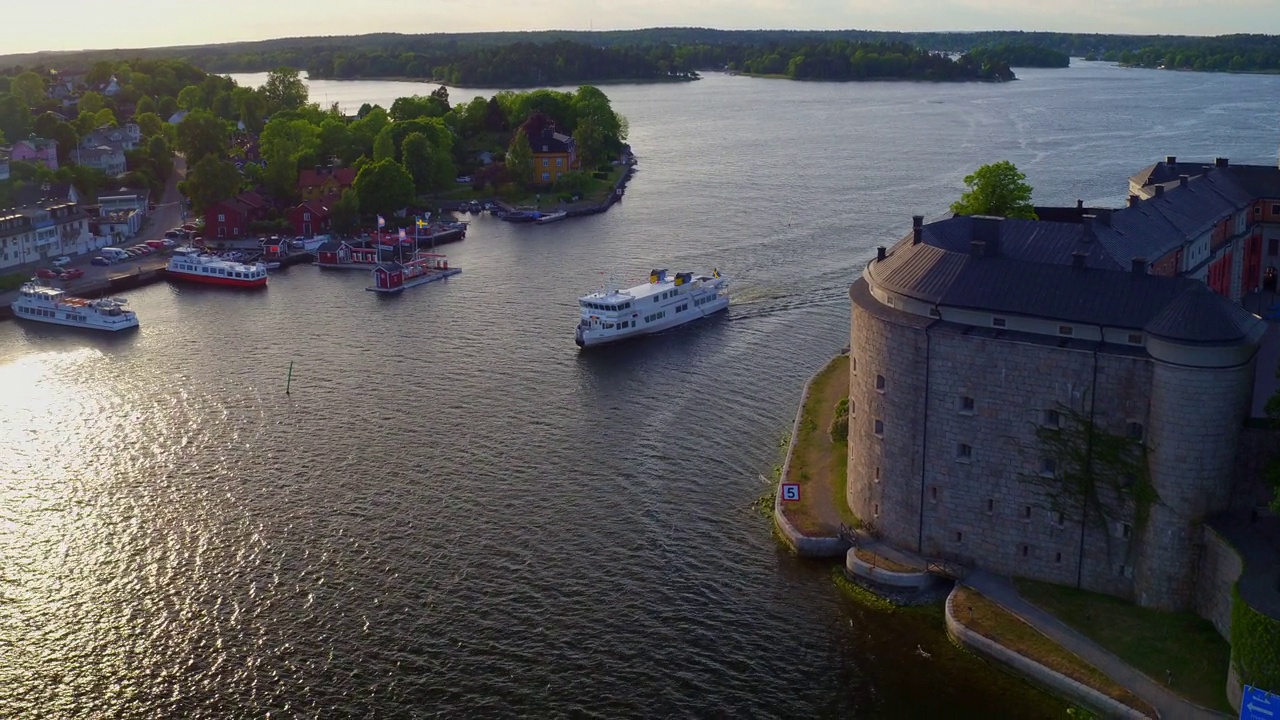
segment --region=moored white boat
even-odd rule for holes
[[[546,224],[556,222],[564,219],[568,216],[566,211],[558,211],[539,217],[535,222],[538,224]]]
[[[267,266],[261,262],[256,262],[251,265],[224,259],[214,255],[201,253],[197,248],[175,248],[166,269],[170,277],[202,283],[242,287],[264,287],[267,282]]]
[[[648,283],[622,290],[609,286],[600,291],[579,298],[580,320],[575,332],[575,343],[585,348],[661,331],[701,318],[727,308],[730,299],[725,293],[729,281],[716,271],[709,275],[696,275],[690,272],[671,275],[664,269],[651,271]]]
[[[126,300],[119,298],[108,298],[91,300],[70,296],[60,289],[40,285],[34,281],[22,284],[17,298],[10,304],[16,318],[45,323],[109,331],[118,331],[138,327],[139,323],[135,312],[125,309]]]

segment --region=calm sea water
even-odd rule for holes
[[[463,275],[388,299],[364,291],[368,277],[291,267],[259,294],[157,284],[128,294],[144,325],[134,336],[110,338],[0,322],[0,716],[133,718],[526,716],[547,717],[1063,717],[1059,704],[946,645],[933,614],[871,612],[842,598],[823,565],[796,560],[781,550],[751,502],[763,493],[805,378],[847,342],[848,287],[876,246],[903,234],[913,212],[938,217],[961,190],[961,178],[982,163],[1009,158],[1027,173],[1040,203],[1122,202],[1128,175],[1167,154],[1260,163],[1276,159],[1280,78],[1137,71],[1087,63],[1061,71],[1020,71],[1021,81],[1007,85],[816,84],[711,75],[696,84],[607,87],[616,108],[628,117],[640,167],[623,203],[604,215],[542,227],[474,219],[467,240],[446,250]],[[734,304],[722,318],[585,356],[574,347],[575,299],[610,275],[638,280],[652,267],[721,271],[733,278]],[[383,82],[314,82],[311,97],[347,108],[432,88]],[[455,102],[493,91],[452,90]],[[293,362],[292,394],[282,392]]]

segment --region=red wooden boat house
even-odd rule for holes
[[[316,260],[314,264],[321,267],[367,269],[379,263],[379,248],[353,245],[343,241],[329,241],[319,246],[316,251]]]

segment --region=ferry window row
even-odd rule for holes
[[[688,301],[682,304],[675,307],[675,312],[679,313],[687,310],[689,306]]]
[[[620,305],[608,305],[596,303],[584,302],[583,305],[588,308],[608,312],[614,312],[631,308],[631,302],[626,302]]]
[[[665,311],[660,311],[660,312],[646,316],[644,319],[646,323],[661,319],[665,317]]]
[[[622,329],[630,327],[635,327],[635,321],[633,320],[629,323],[624,321],[616,324],[616,329]],[[615,323],[606,323],[603,325],[604,329],[615,329]]]
[[[54,311],[40,308],[29,308],[24,306],[20,306],[16,308],[17,313],[41,317],[56,318],[58,314]],[[87,322],[87,316],[78,314],[68,313],[64,313],[64,319],[80,322]]]
[[[694,301],[695,306],[699,306],[708,303],[718,298],[715,296],[696,298]]]
[[[192,272],[199,272],[205,274],[209,274],[230,277],[240,279],[253,279],[253,273],[228,271],[220,268],[205,268],[183,264],[178,264],[176,269]]]

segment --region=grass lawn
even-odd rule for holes
[[[1211,623],[1192,613],[1170,613],[1141,607],[1114,597],[1040,582],[1017,579],[1017,588],[1024,598],[1047,611],[1158,682],[1191,701],[1208,708],[1232,712],[1224,693],[1231,647],[1221,637]]]
[[[17,289],[21,287],[23,283],[31,279],[31,273],[10,273],[0,277],[0,292],[5,292]]]
[[[1099,691],[1107,696],[1141,711],[1152,717],[1157,717],[1155,710],[1099,670],[1065,649],[1014,615],[970,588],[961,586],[956,588],[952,606],[956,619],[970,629],[1045,666]]]
[[[786,482],[801,484],[801,500],[797,502],[783,502],[783,513],[801,533],[808,535],[826,535],[835,533],[840,522],[853,526],[861,525],[845,503],[847,448],[846,442],[832,443],[828,431],[837,403],[848,395],[848,377],[849,357],[843,354],[832,361],[813,379],[804,405]]]

